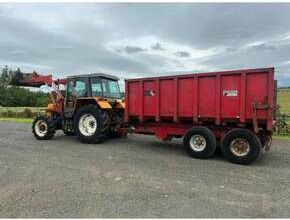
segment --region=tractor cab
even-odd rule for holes
[[[121,94],[118,82],[119,78],[118,77],[100,73],[95,74],[83,75],[72,76],[67,78],[67,83],[66,96],[64,106],[64,112],[66,116],[72,115],[81,107],[86,104],[90,104],[97,103],[101,109],[111,109],[123,103]]]
[[[85,99],[92,98],[96,100],[107,100],[112,103],[118,101],[122,98],[118,82],[119,78],[114,76],[109,75],[100,73],[95,74],[82,75],[67,77],[67,86],[65,104],[65,108],[74,108],[76,103],[78,99]]]

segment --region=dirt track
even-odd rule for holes
[[[98,145],[88,145],[79,143],[75,137],[66,137],[60,131],[52,141],[38,141],[33,138],[28,124],[21,124],[0,122],[0,217],[151,217],[290,217],[290,141],[274,141],[271,153],[263,153],[255,163],[249,166],[242,166],[228,163],[218,153],[210,160],[191,159],[185,154],[180,141],[166,142],[161,142],[152,137],[142,136],[131,136],[127,139],[114,139]]]

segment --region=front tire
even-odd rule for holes
[[[238,128],[236,129],[230,130],[230,131],[226,133],[222,141],[222,147],[221,149],[224,156],[227,159],[231,162],[239,164],[249,164],[256,160],[260,153],[261,146],[262,146],[261,142],[257,136],[257,135],[250,131],[250,130]]]
[[[106,136],[108,132],[109,128],[109,118],[108,113],[98,108],[98,106],[94,105],[87,105],[80,109],[77,113],[74,119],[75,131],[75,133],[80,141],[84,143],[88,143],[92,144],[101,142]]]
[[[48,117],[41,115],[37,117],[36,117],[32,125],[32,131],[36,139],[41,140],[47,140],[53,138],[56,129],[52,122]]]
[[[216,139],[214,135],[208,128],[202,126],[198,126],[190,129],[185,135],[183,141],[184,146],[186,151],[191,157],[195,158],[206,159],[213,155],[214,152],[216,148]]]

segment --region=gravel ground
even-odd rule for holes
[[[207,160],[192,159],[185,154],[180,140],[169,142],[158,141],[154,137],[131,135],[126,139],[114,139],[98,145],[81,144],[75,137],[68,137],[59,132],[53,140],[45,141],[38,141],[32,137],[30,125],[0,122],[0,217],[28,217],[32,218],[57,217],[226,217],[290,217],[290,141],[284,140],[274,141],[272,151],[268,153],[263,153],[255,163],[249,166],[243,166],[229,163],[217,152],[213,158]]]

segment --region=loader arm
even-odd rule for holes
[[[59,86],[60,85],[66,85],[67,81],[66,79],[60,79],[54,80],[52,76],[53,75],[45,75],[39,74],[35,72],[29,73],[24,73],[19,70],[21,69],[18,69],[18,70],[10,72],[8,85],[20,86],[27,87],[34,87],[38,88],[44,85],[50,87],[54,85],[54,90],[55,96],[50,90],[48,94],[48,96],[52,102],[53,103],[48,105],[47,110],[50,112],[56,112],[61,115],[63,115],[63,112],[64,98],[60,91]]]
[[[40,86],[45,85],[51,86],[54,84],[53,83],[57,85],[63,84],[64,86],[66,83],[66,79],[61,79],[53,80],[52,75],[42,75],[35,72],[29,73],[25,73],[21,72],[19,69],[16,71],[11,71],[10,74],[9,79],[10,77],[9,84],[10,85],[20,86],[31,87],[42,87]]]

